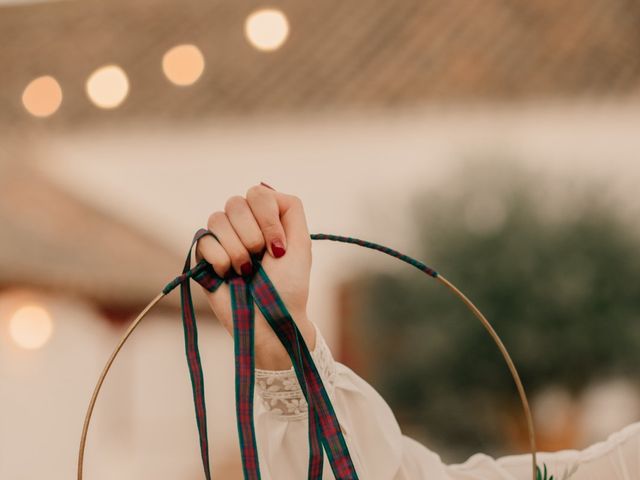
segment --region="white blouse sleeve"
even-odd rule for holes
[[[480,453],[473,455],[464,463],[452,465],[444,464],[436,453],[402,433],[393,412],[376,390],[347,366],[335,361],[320,331],[316,325],[316,344],[312,354],[334,407],[360,480],[527,480],[531,478],[531,456],[526,454],[505,456],[496,458]],[[256,369],[256,383],[255,420],[260,467],[263,480],[306,480],[308,464],[308,428],[307,405],[292,367],[288,370],[275,371]],[[538,454],[538,465],[546,464],[549,476],[553,475],[554,480],[638,480],[640,476],[640,421],[612,434],[606,441],[595,444],[582,451],[572,450]],[[326,454],[323,480],[334,480]]]

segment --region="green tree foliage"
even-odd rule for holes
[[[412,253],[451,280],[484,312],[506,344],[520,373],[530,398],[547,385],[558,383],[577,395],[593,380],[615,374],[637,379],[640,372],[640,251],[638,238],[601,185],[580,185],[571,180],[550,181],[500,163],[494,169],[466,167],[443,190],[420,195],[414,203],[418,243]],[[484,328],[455,296],[418,272],[408,268],[400,273],[368,273],[359,281],[362,303],[357,320],[363,333],[375,386],[388,400],[402,423],[419,429],[412,432],[433,448],[442,448],[459,460],[478,450],[500,453],[511,448],[505,445],[503,412],[519,408],[517,393],[504,361]]]

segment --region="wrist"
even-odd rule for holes
[[[263,370],[287,370],[291,368],[292,364],[288,354],[283,346],[276,337],[276,342],[269,344],[265,344],[260,346],[256,345],[255,352],[255,368]]]
[[[262,342],[256,342],[255,349],[255,368],[266,370],[289,370],[292,366],[291,360],[288,353],[271,327],[267,324],[265,329],[266,331],[261,334]],[[309,350],[314,351],[316,343],[316,333],[315,328],[306,315],[297,318],[295,322]]]

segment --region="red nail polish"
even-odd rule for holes
[[[271,243],[272,250],[275,257],[275,258],[279,258],[283,256],[285,254],[285,250],[283,244],[279,241],[275,241]]]
[[[270,189],[275,191],[275,189],[269,185],[261,181],[260,184]]]
[[[246,262],[241,265],[241,271],[244,276],[249,276],[252,272],[253,269],[252,266],[251,262]]]

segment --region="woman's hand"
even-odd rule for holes
[[[266,251],[261,261],[263,268],[273,283],[301,332],[310,350],[315,348],[315,329],[308,319],[306,311],[309,288],[310,269],[312,261],[311,241],[301,200],[297,197],[278,192],[263,184],[250,187],[244,196],[233,196],[228,199],[223,211],[215,211],[209,216],[207,227],[220,241],[208,235],[201,238],[196,245],[196,260],[207,259],[217,274],[224,277],[231,268],[240,275],[249,273],[252,269],[250,254]],[[288,369],[291,365],[288,354],[258,308],[255,308],[255,332],[256,368],[275,370]],[[223,283],[214,293],[205,292],[214,313],[229,333],[233,336],[233,324],[229,286]]]

